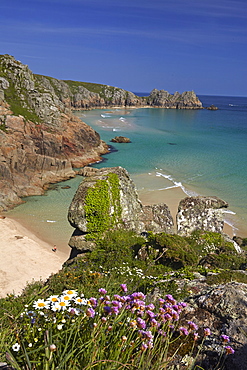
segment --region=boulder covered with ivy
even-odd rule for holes
[[[174,233],[174,223],[170,212],[166,204],[143,206],[138,197],[135,186],[128,173],[124,168],[119,167],[99,169],[90,176],[84,178],[78,188],[69,208],[68,215],[68,219],[71,225],[76,229],[69,242],[70,246],[84,252],[92,250],[92,244],[87,242],[96,240],[102,237],[107,230],[132,230],[139,234],[145,232],[151,231],[155,233],[161,232],[170,233]]]

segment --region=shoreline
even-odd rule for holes
[[[1,235],[0,244],[0,299],[10,294],[19,295],[28,283],[35,281],[45,281],[50,275],[59,271],[66,259],[64,253],[58,251],[56,253],[52,251],[53,245],[50,244],[40,239],[33,233],[15,220],[1,215],[0,222]]]

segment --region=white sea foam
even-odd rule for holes
[[[119,120],[123,122],[126,122],[126,119],[124,117],[120,117]]]
[[[230,214],[235,215],[236,213],[230,210],[224,210],[221,212],[228,214]]]
[[[111,130],[115,132],[116,131],[120,131],[122,130],[118,128],[114,128]]]
[[[107,114],[101,114],[102,119],[103,118],[108,118],[112,116],[108,114]]]
[[[177,188],[180,187],[181,189],[186,195],[191,196],[195,196],[199,195],[197,193],[190,190],[186,189],[182,183],[183,182],[178,182],[173,179],[171,175],[161,174],[163,173],[157,172],[156,171],[156,176],[159,177],[163,177],[167,179],[173,183],[174,185],[161,189],[158,190],[164,190],[173,188]]]
[[[46,220],[46,222],[54,223],[58,221],[52,220]]]

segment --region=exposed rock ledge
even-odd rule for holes
[[[124,168],[120,167],[93,169],[89,167],[84,167],[82,174],[86,176],[79,186],[69,208],[68,215],[68,220],[75,230],[69,242],[72,251],[71,255],[74,256],[80,253],[92,251],[94,247],[94,240],[95,236],[100,235],[107,229],[116,229],[133,230],[138,233],[145,233],[151,231],[156,233],[164,232],[170,234],[177,233],[183,236],[188,236],[195,230],[202,230],[222,233],[224,224],[222,209],[228,206],[226,202],[216,197],[188,197],[182,200],[179,205],[177,217],[177,230],[175,230],[175,225],[167,205],[165,203],[145,206],[139,200],[135,186],[128,173]],[[235,242],[231,241],[235,245],[235,249],[239,252],[239,247]]]

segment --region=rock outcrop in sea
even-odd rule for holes
[[[81,167],[90,163],[100,160],[100,155],[108,152],[108,146],[100,139],[99,134],[72,114],[72,110],[99,108],[119,106],[124,107],[160,107],[182,109],[202,109],[202,104],[193,91],[189,92],[170,94],[163,90],[153,90],[149,97],[139,97],[131,92],[113,86],[71,81],[64,81],[32,73],[28,67],[9,55],[0,55],[0,195],[0,211],[21,202],[20,198],[25,196],[41,194],[47,184],[63,180],[75,175],[72,167]]]

